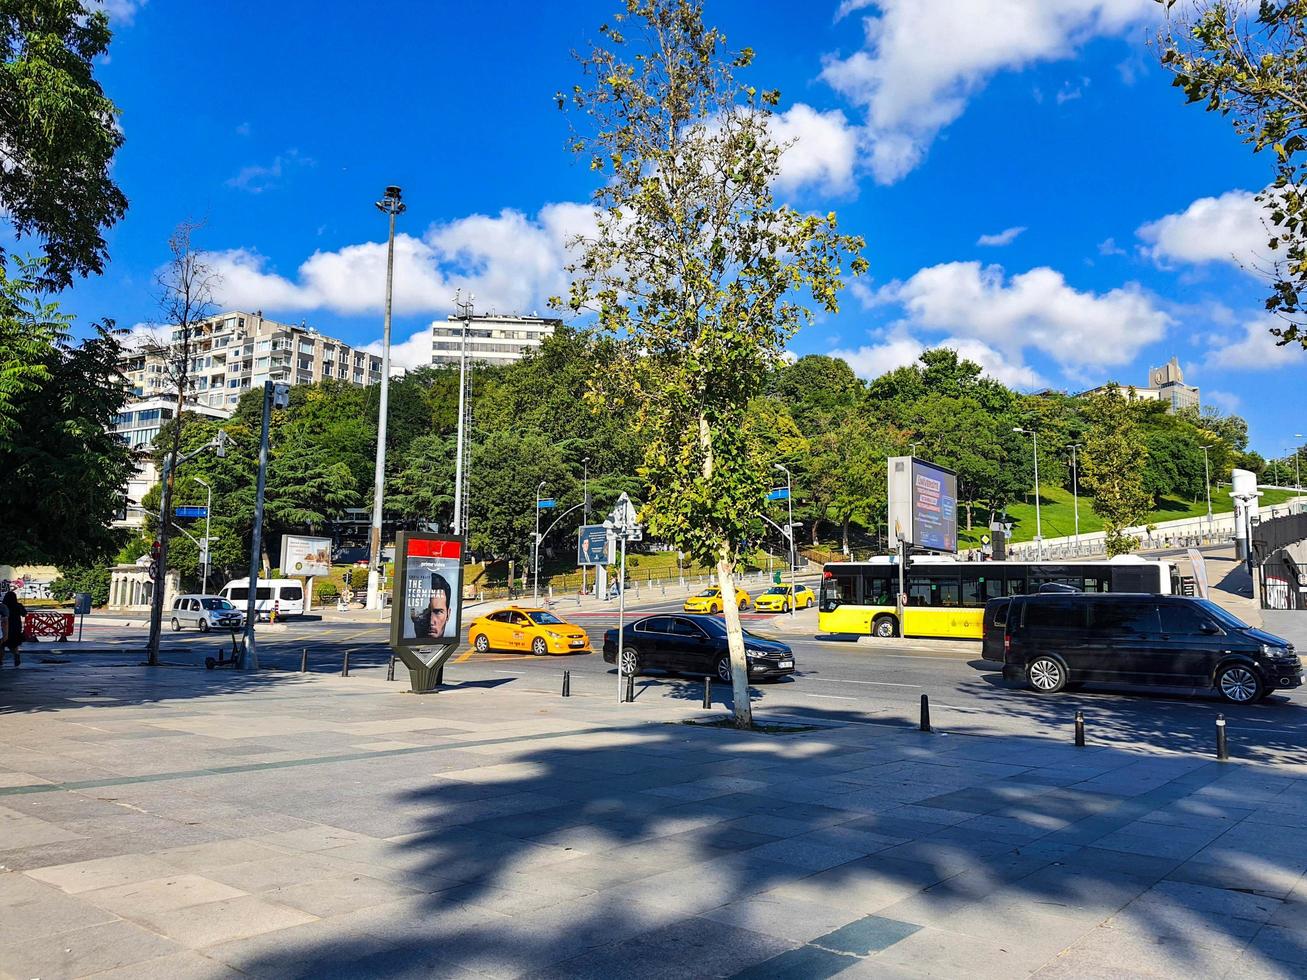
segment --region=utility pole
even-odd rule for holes
[[[789,583],[791,591],[789,605],[789,613],[792,618],[795,614],[795,607],[797,603],[797,595],[795,591],[795,576],[796,554],[795,544],[792,499],[792,480],[791,473],[787,467],[779,463],[773,463],[774,468],[785,473],[787,480],[787,486],[786,490],[788,510],[787,530],[786,535],[789,547]]]
[[[542,479],[537,487],[535,513],[535,529],[532,564],[533,592],[533,602],[538,605],[539,600],[538,577],[539,572],[540,518],[541,491],[547,482]]]
[[[1204,454],[1205,485],[1207,504],[1208,534],[1213,533],[1213,515],[1211,499],[1211,489],[1209,459],[1209,450],[1211,447],[1207,444],[1202,444],[1201,447]]]
[[[460,315],[461,329],[461,348],[459,378],[458,413],[456,445],[456,461],[453,528],[455,535],[465,534],[464,522],[464,468],[465,446],[467,344],[469,327],[473,312],[474,295],[470,294],[468,303],[462,303],[456,295],[455,305]]]
[[[587,455],[583,460],[583,525],[589,525],[590,505],[588,490],[588,464],[591,458]],[[582,564],[581,569],[582,573],[581,594],[584,595],[586,590],[586,579],[587,573],[586,566]]]
[[[194,480],[206,488],[206,518],[205,541],[203,556],[202,594],[208,594],[207,586],[209,576],[211,537],[211,521],[212,489],[210,485],[201,478],[195,476]]]
[[[1301,445],[1294,447],[1295,479],[1295,489],[1296,493],[1301,494],[1300,461],[1300,455]],[[1303,434],[1299,433],[1295,433],[1295,439],[1301,439]]]
[[[1073,443],[1069,445],[1072,451],[1073,491],[1074,517],[1074,532],[1077,551],[1077,556],[1080,542],[1079,537],[1078,496],[1078,477],[1077,450],[1083,444]]]
[[[392,185],[387,187],[382,201],[376,202],[376,207],[388,215],[389,223],[386,286],[384,306],[382,366],[380,387],[378,433],[375,468],[374,495],[370,536],[370,552],[367,601],[367,609],[381,609],[382,584],[381,542],[384,488],[391,333],[395,222],[397,216],[405,211],[400,187]]]
[[[257,618],[257,584],[260,567],[266,474],[269,450],[270,415],[273,408],[283,408],[289,405],[289,385],[268,380],[264,384],[263,408],[256,487],[256,492],[249,572],[244,644],[245,648],[241,660],[241,669],[258,670],[259,665],[255,635],[255,622]]]
[[[1038,464],[1038,454],[1037,431],[1020,427],[1014,427],[1012,431],[1017,433],[1031,435],[1033,442],[1035,494],[1037,556],[1041,561],[1044,556],[1040,502],[1040,490]]]

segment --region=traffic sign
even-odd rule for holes
[[[203,518],[207,516],[207,506],[177,506],[174,511],[175,516],[179,518]]]
[[[148,576],[151,580],[155,580],[158,578],[159,570],[159,565],[157,561],[151,561],[148,567]]]
[[[555,499],[550,498],[544,498],[537,501],[537,507],[540,509],[551,509],[556,508],[557,504]]]
[[[766,499],[770,501],[789,499],[789,489],[786,487],[781,487],[772,490],[768,493]]]

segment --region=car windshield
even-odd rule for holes
[[[203,607],[207,610],[231,610],[235,608],[228,600],[221,598],[206,598],[201,600]]]
[[[788,594],[788,588],[781,586],[774,586],[766,590],[765,594],[772,595],[784,595]]]
[[[565,625],[564,621],[549,612],[531,612],[530,617],[536,624],[545,626],[550,625]]]
[[[699,598],[700,597],[714,597],[718,595],[718,589],[707,589],[697,594]]]
[[[1204,599],[1196,599],[1196,603],[1222,625],[1234,629],[1244,630],[1250,628],[1248,624],[1212,601]]]

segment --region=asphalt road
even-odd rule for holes
[[[791,679],[751,687],[755,713],[766,719],[836,718],[871,725],[917,725],[921,695],[928,695],[933,726],[941,733],[1042,735],[1071,741],[1075,711],[1083,711],[1089,743],[1143,746],[1212,756],[1217,714],[1226,715],[1232,755],[1237,757],[1307,765],[1307,688],[1251,706],[1232,706],[1201,692],[1093,688],[1044,697],[1004,684],[995,666],[979,659],[977,642],[825,637],[817,635],[815,610],[797,614],[793,631],[772,632],[773,615],[744,614],[745,628],[786,640],[795,650],[797,671]],[[617,675],[599,654],[604,630],[616,624],[616,610],[569,612],[563,603],[555,612],[587,628],[596,652],[589,655],[534,657],[528,654],[460,652],[445,672],[448,684],[504,685],[539,691],[542,697],[558,697],[564,669],[570,670],[573,696],[617,697]],[[260,630],[260,660],[265,669],[298,670],[303,650],[313,671],[339,673],[344,653],[349,650],[352,673],[382,677],[389,659],[386,623],[291,621],[282,632]],[[168,664],[196,668],[231,640],[214,634],[165,633],[161,658]],[[95,646],[112,652],[86,655],[99,663],[140,663],[145,631],[105,626],[94,631]],[[637,697],[685,700],[688,711],[701,704],[702,679],[651,675],[637,680]],[[28,645],[24,662],[38,666],[43,659],[73,662],[76,654],[50,652]],[[666,601],[628,611],[631,617],[679,608],[679,602]],[[730,704],[730,691],[714,683],[713,703]],[[403,666],[397,666],[398,684],[404,681]]]

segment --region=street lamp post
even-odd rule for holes
[[[1040,490],[1038,464],[1038,454],[1037,431],[1020,427],[1014,427],[1012,431],[1016,433],[1031,435],[1033,442],[1036,520],[1036,530],[1037,552],[1040,561],[1044,556],[1044,548],[1042,534],[1042,524],[1040,504]]]
[[[787,467],[779,463],[774,463],[774,468],[785,473],[787,480],[787,494],[788,516],[786,533],[789,549],[789,583],[791,592],[789,604],[789,613],[792,618],[795,614],[795,607],[797,600],[795,589],[795,570],[796,558],[795,553],[794,530],[792,499],[792,479],[791,474]]]
[[[1209,535],[1213,533],[1213,514],[1211,500],[1211,490],[1209,456],[1209,449],[1211,448],[1209,444],[1202,444],[1201,447],[1204,454],[1205,485],[1207,505],[1207,509],[1208,531]]]
[[[1083,444],[1073,443],[1069,445],[1072,451],[1073,491],[1074,519],[1074,531],[1077,553],[1079,548],[1078,488],[1078,474],[1077,451]]]
[[[591,458],[587,455],[583,460],[583,525],[589,525],[590,505],[588,490],[588,464]],[[581,566],[582,573],[581,594],[584,595],[586,591],[586,582],[587,574],[585,564]]]
[[[540,532],[539,528],[540,522],[540,513],[541,491],[547,482],[543,480],[537,486],[535,514],[535,529],[532,566],[533,574],[533,600],[537,605],[539,601],[538,578]]]
[[[255,622],[257,618],[257,585],[261,554],[266,476],[269,452],[270,412],[275,408],[286,408],[289,403],[289,385],[268,380],[264,385],[264,392],[251,545],[244,644],[244,652],[240,659],[240,669],[259,670],[255,631]]]
[[[468,331],[473,311],[473,303],[475,296],[470,294],[468,303],[462,303],[456,299],[456,305],[460,313],[461,331],[461,347],[459,377],[458,415],[456,445],[456,461],[453,527],[455,535],[467,533],[463,525],[464,455],[465,436],[467,347]]]
[[[367,609],[381,609],[381,543],[387,426],[394,254],[395,218],[407,209],[401,199],[401,187],[391,185],[386,188],[383,200],[375,203],[377,208],[388,215],[389,223],[386,286],[384,306],[382,364],[380,387],[378,432],[374,481],[374,496],[370,537],[370,553],[367,600]]]
[[[1295,489],[1296,493],[1301,494],[1300,461],[1300,452],[1301,446],[1294,446],[1295,480]],[[1300,433],[1295,433],[1295,439],[1301,439],[1304,435]]]
[[[212,488],[208,483],[196,476],[193,480],[206,488],[206,523],[204,553],[202,585],[202,593],[207,594],[207,588],[210,564],[211,532],[211,520]]]

